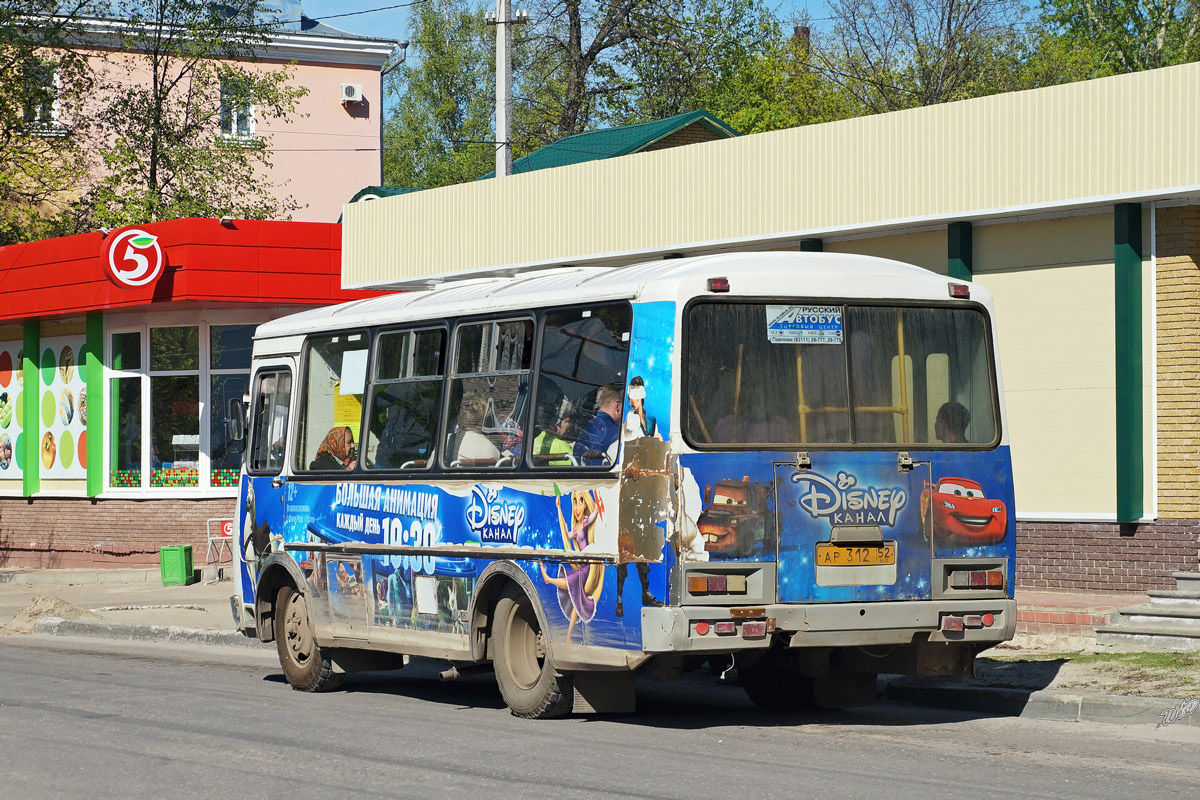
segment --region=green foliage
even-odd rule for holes
[[[384,129],[384,183],[410,188],[429,188],[473,180],[494,167],[493,122],[495,84],[493,31],[485,23],[482,5],[470,5],[454,8],[423,4],[413,7],[412,25],[415,56],[413,62],[400,67],[388,75],[387,92],[397,100]]]
[[[127,21],[120,52],[111,55],[99,76],[101,102],[94,116],[102,138],[100,176],[81,201],[81,210],[91,226],[113,226],[189,216],[232,216],[244,218],[284,218],[298,207],[292,198],[281,198],[261,176],[270,166],[270,137],[258,131],[250,138],[221,134],[221,124],[234,109],[243,114],[251,107],[257,127],[290,116],[307,88],[291,86],[292,68],[251,67],[258,47],[267,42],[267,29],[250,23],[261,4],[256,0],[240,2],[236,14],[203,0],[157,0],[152,3],[124,0],[113,7],[114,16]]]
[[[92,85],[85,58],[65,47],[77,32],[74,19],[95,10],[95,4],[86,0],[64,3],[49,0],[8,0],[0,4],[0,245],[52,236],[71,227],[62,193],[79,184],[86,171],[81,143],[89,119],[76,111]]]
[[[1200,57],[1200,5],[1193,0],[1045,0],[1042,7],[1043,18],[1048,34],[1058,45],[1088,55],[1096,74],[1133,72],[1193,61]]]
[[[709,111],[744,134],[756,133],[847,118],[859,114],[861,110],[852,97],[818,70],[812,69],[808,43],[803,37],[794,36],[786,39],[778,38],[766,43],[760,52],[745,53],[719,80],[696,95],[695,104]]]

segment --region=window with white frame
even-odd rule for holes
[[[145,325],[133,330],[116,330],[109,333],[109,396],[112,410],[109,434],[109,488],[152,490],[175,489],[231,489],[237,486],[242,462],[241,448],[226,437],[225,414],[230,398],[242,398],[247,391],[254,324]]]
[[[58,124],[58,108],[57,99],[58,81],[57,72],[53,63],[42,61],[38,61],[25,65],[25,94],[22,106],[22,118],[27,128],[34,131],[56,130]]]
[[[243,82],[230,78],[222,78],[220,85],[220,127],[222,137],[237,139],[248,139],[254,137],[254,121],[253,108],[246,94]]]

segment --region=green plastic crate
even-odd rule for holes
[[[191,544],[181,546],[169,546],[160,548],[160,566],[163,585],[190,585],[195,582],[193,567],[193,554]]]

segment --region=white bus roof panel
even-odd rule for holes
[[[754,252],[725,254],[655,261],[620,267],[543,269],[515,276],[457,278],[451,275],[432,288],[388,295],[299,313],[262,324],[255,337],[260,339],[297,335],[316,330],[401,323],[474,313],[525,309],[551,305],[575,305],[623,298],[643,301],[680,300],[707,294],[707,278],[728,277],[731,291],[722,296],[765,296],[831,298],[949,300],[947,282],[960,282],[922,268],[887,259],[849,254],[784,252]],[[971,298],[991,307],[991,297],[984,287],[972,283]]]

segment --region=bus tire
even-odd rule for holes
[[[772,651],[752,666],[738,668],[739,680],[752,703],[764,710],[781,710],[790,712],[811,710],[816,708],[814,693],[814,679],[802,672],[792,658],[785,654]]]
[[[530,719],[547,719],[565,716],[572,711],[574,695],[571,677],[558,674],[551,658],[532,603],[522,590],[513,585],[506,588],[496,605],[492,623],[495,674],[501,694],[514,716]]]
[[[332,661],[316,643],[307,609],[305,596],[290,585],[283,585],[276,596],[274,618],[275,636],[280,663],[288,683],[298,691],[316,692],[331,691],[339,687],[344,677],[344,673],[335,672]]]

